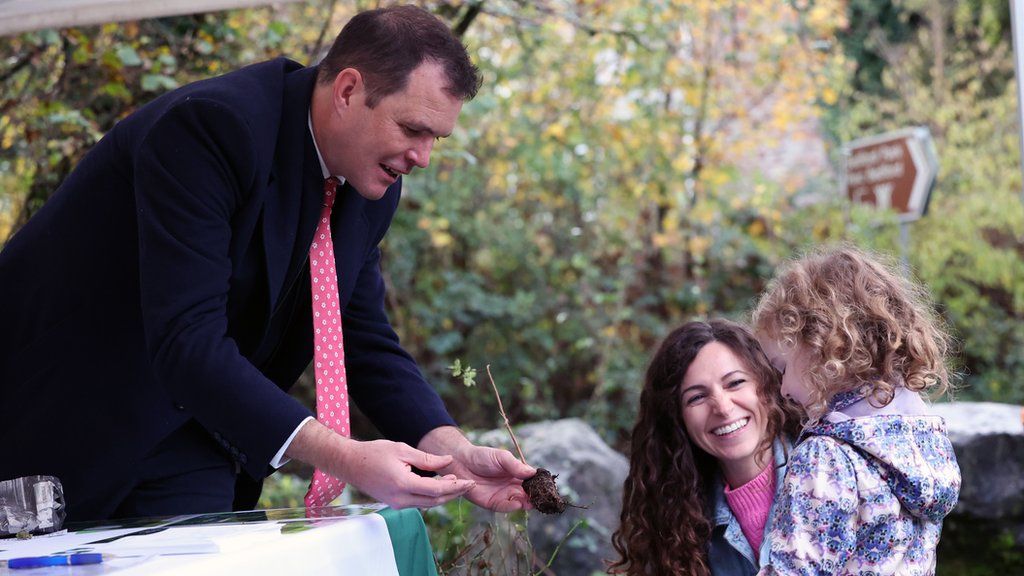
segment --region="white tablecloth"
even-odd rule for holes
[[[263,575],[314,575],[341,574],[399,576],[388,526],[383,517],[375,512],[384,506],[340,506],[327,511],[324,518],[305,518],[302,510],[266,511],[266,520],[260,514],[191,516],[168,519],[148,527],[109,527],[33,538],[29,540],[0,540],[0,559],[77,552],[99,552],[112,556],[99,565],[13,570],[3,567],[0,571],[4,576],[64,575],[83,576],[116,573],[120,575],[187,575],[192,576],[238,574]]]

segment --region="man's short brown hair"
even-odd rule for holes
[[[357,14],[343,27],[327,55],[318,66],[318,83],[331,84],[342,69],[351,68],[358,70],[363,77],[367,93],[367,105],[372,108],[384,97],[404,89],[407,84],[410,73],[426,60],[433,60],[443,66],[448,83],[445,89],[451,96],[467,101],[475,97],[481,83],[479,71],[472,63],[465,48],[444,23],[426,10],[413,5],[404,5],[365,11]]]

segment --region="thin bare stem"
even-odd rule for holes
[[[500,395],[490,370],[490,364],[486,365],[486,370],[491,384],[497,399],[499,410],[502,417],[506,428],[509,434],[522,462],[528,465],[524,455],[510,424],[509,420],[504,410]]]
[[[551,574],[550,568],[558,554],[561,548],[577,528],[584,523],[584,519],[579,519],[568,531],[558,544],[552,553],[546,565],[540,566],[540,570],[533,574],[533,576],[539,576],[542,574]],[[535,553],[533,558],[537,560]]]

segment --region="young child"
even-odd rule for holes
[[[809,419],[791,456],[786,475],[779,490],[770,539],[769,565],[760,574],[934,574],[942,520],[957,503],[961,474],[941,417],[931,416],[919,393],[943,394],[949,386],[945,360],[949,340],[932,313],[927,292],[875,258],[850,246],[817,251],[781,269],[754,311],[755,330],[773,364],[783,373],[781,392],[804,406]]]

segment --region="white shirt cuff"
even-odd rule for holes
[[[276,470],[290,462],[290,458],[285,458],[285,453],[299,431],[306,423],[315,419],[311,416],[307,416],[295,429],[282,446],[270,462],[270,466]]]

